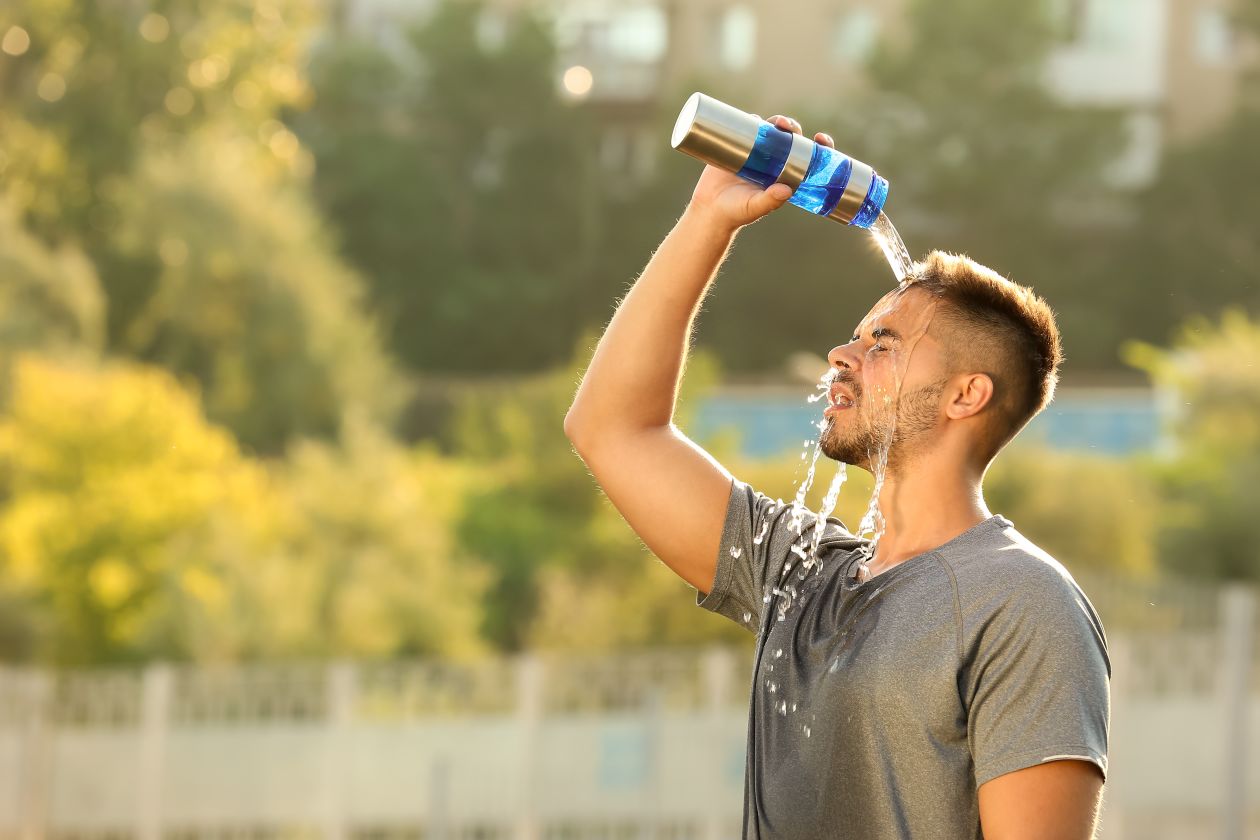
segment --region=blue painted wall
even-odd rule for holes
[[[1161,419],[1153,392],[1141,390],[1079,390],[1061,391],[1052,403],[1023,430],[1012,445],[1040,444],[1058,450],[1080,450],[1115,455],[1154,450],[1160,438]],[[824,402],[806,403],[809,388],[803,386],[797,395],[780,389],[719,391],[701,401],[686,431],[698,440],[721,430],[733,428],[741,434],[741,451],[749,457],[769,457],[799,451],[805,439],[815,437]]]

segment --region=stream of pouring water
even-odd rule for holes
[[[896,229],[887,215],[881,212],[869,231],[883,252],[899,284],[904,285],[906,278],[914,271],[914,262],[910,256],[904,243]]]

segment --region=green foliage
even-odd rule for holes
[[[272,0],[262,3],[171,0],[154,7],[107,8],[92,2],[28,0],[0,11],[0,30],[19,25],[30,35],[29,50],[0,64],[0,166],[17,220],[44,241],[80,248],[91,262],[108,302],[104,349],[164,366],[201,385],[212,419],[228,424],[250,448],[275,453],[297,435],[335,435],[345,412],[354,411],[386,421],[404,396],[361,308],[357,277],[334,257],[330,234],[312,213],[302,184],[312,162],[295,137],[274,117],[281,108],[303,104],[309,94],[298,69],[315,15],[305,0]],[[74,269],[60,280],[38,275],[59,288],[87,288],[86,269]],[[82,314],[88,292],[76,292]]]
[[[1170,350],[1134,342],[1127,347],[1128,361],[1145,370],[1176,411],[1171,432],[1177,444],[1174,455],[1155,466],[1164,501],[1160,531],[1160,555],[1171,570],[1222,579],[1260,580],[1260,523],[1256,519],[1254,497],[1260,482],[1260,325],[1238,310],[1227,311],[1217,322],[1200,317],[1187,322]]]
[[[473,488],[489,478],[485,471],[439,455],[432,448],[410,452],[369,423],[349,423],[339,446],[311,441],[298,446],[280,474],[287,499],[283,550],[290,559],[288,576],[275,576],[267,601],[292,601],[294,581],[305,582],[305,643],[318,655],[396,656],[438,655],[463,658],[484,649],[480,634],[483,594],[488,574],[469,546],[456,541],[456,530]]]
[[[262,508],[267,493],[263,474],[242,458],[228,433],[205,424],[195,400],[166,373],[119,364],[104,368],[51,362],[27,355],[16,362],[10,412],[0,422],[0,557],[0,588],[16,594],[41,618],[41,657],[63,663],[102,662],[167,651],[180,642],[169,634],[188,602],[221,599],[224,581],[201,555],[173,550],[172,537],[187,535],[190,549],[220,515],[245,514]]]
[[[411,368],[429,371],[526,371],[562,362],[580,325],[574,302],[596,255],[591,225],[599,219],[591,204],[598,198],[588,159],[593,140],[584,112],[561,103],[555,89],[552,45],[544,21],[528,11],[511,19],[501,46],[485,46],[476,35],[480,3],[447,1],[414,30],[396,56],[347,39],[334,39],[315,55],[312,74],[317,93],[312,110],[294,119],[295,128],[316,154],[318,199],[341,232],[348,258],[371,278],[373,303],[387,318],[388,345]]]
[[[104,301],[94,270],[82,253],[68,246],[53,252],[18,225],[10,208],[0,205],[0,368],[6,368],[17,352],[35,350],[58,352],[78,350],[94,353],[101,351],[104,338]]]
[[[1260,283],[1256,282],[1256,267],[1260,262],[1260,245],[1255,234],[1255,219],[1260,217],[1260,196],[1247,186],[1260,180],[1260,164],[1254,151],[1260,144],[1260,107],[1238,112],[1222,129],[1187,147],[1170,151],[1163,162],[1158,178],[1141,198],[1141,215],[1121,254],[1123,262],[1116,270],[1140,278],[1142,317],[1127,324],[1129,337],[1162,343],[1172,339],[1178,326],[1193,316],[1219,313],[1225,306],[1239,306],[1260,314]]]
[[[1112,458],[1014,445],[997,457],[985,481],[985,495],[990,509],[1013,520],[1015,527],[1074,572],[1111,572],[1134,577],[1150,577],[1158,570],[1154,554],[1155,535],[1160,524],[1160,499],[1143,461],[1136,458]]]
[[[231,427],[245,444],[263,452],[276,452],[295,435],[334,436],[345,413],[357,413],[388,423],[402,396],[400,383],[379,345],[372,325],[361,313],[359,280],[322,245],[329,236],[300,191],[268,169],[268,156],[230,130],[205,128],[176,144],[147,149],[133,178],[116,190],[116,205],[123,220],[116,233],[116,251],[152,274],[155,284],[117,339],[125,353],[163,366],[200,383],[211,419]]]
[[[267,466],[242,455],[228,432],[205,422],[196,399],[165,372],[130,364],[90,365],[23,356],[16,364],[10,411],[0,419],[0,579],[0,654],[75,665],[152,658],[211,660],[305,656],[467,655],[481,649],[478,628],[484,574],[472,556],[453,542],[454,529],[476,471],[427,451],[409,452],[364,422],[347,425],[342,446],[303,442],[285,464]]]
[[[92,0],[22,0],[0,7],[0,32],[18,24],[30,34],[30,47],[23,55],[0,62],[0,155],[7,186],[22,215],[43,238],[90,237],[113,223],[100,192],[109,179],[128,173],[143,137],[188,131],[209,119],[230,121],[251,133],[279,108],[301,102],[307,91],[296,67],[313,20],[312,5],[304,0],[164,0],[159,4],[106,5]]]
[[[470,493],[458,531],[458,542],[482,560],[493,573],[485,604],[485,636],[498,648],[513,650],[528,644],[565,647],[682,642],[714,637],[714,628],[690,603],[695,593],[652,557],[591,479],[562,433],[563,420],[579,377],[574,364],[546,375],[502,382],[466,397],[453,422],[453,455],[480,463],[488,478]],[[704,353],[693,355],[680,399],[683,423],[693,396],[710,386],[717,374],[713,359]],[[594,341],[589,335],[578,343],[583,348]],[[583,349],[578,354],[584,362],[590,354]],[[580,605],[571,595],[582,592]]]

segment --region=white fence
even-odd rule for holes
[[[0,840],[164,840],[312,838],[327,840],[454,840],[458,838],[735,838],[739,836],[750,655],[726,650],[667,650],[596,658],[532,656],[462,664],[436,662],[269,665],[219,669],[178,666],[67,672],[0,670]],[[1110,766],[1100,836],[1104,840],[1260,839],[1260,675],[1255,593],[1249,589],[1081,580],[1107,625],[1113,663],[1113,712]]]

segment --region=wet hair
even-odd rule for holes
[[[947,349],[949,372],[985,372],[994,382],[994,392],[990,404],[995,411],[989,426],[987,462],[1053,399],[1062,357],[1061,341],[1052,308],[1030,288],[1018,284],[963,255],[934,251],[917,264],[909,280],[938,299],[937,320],[944,322],[941,337]]]

